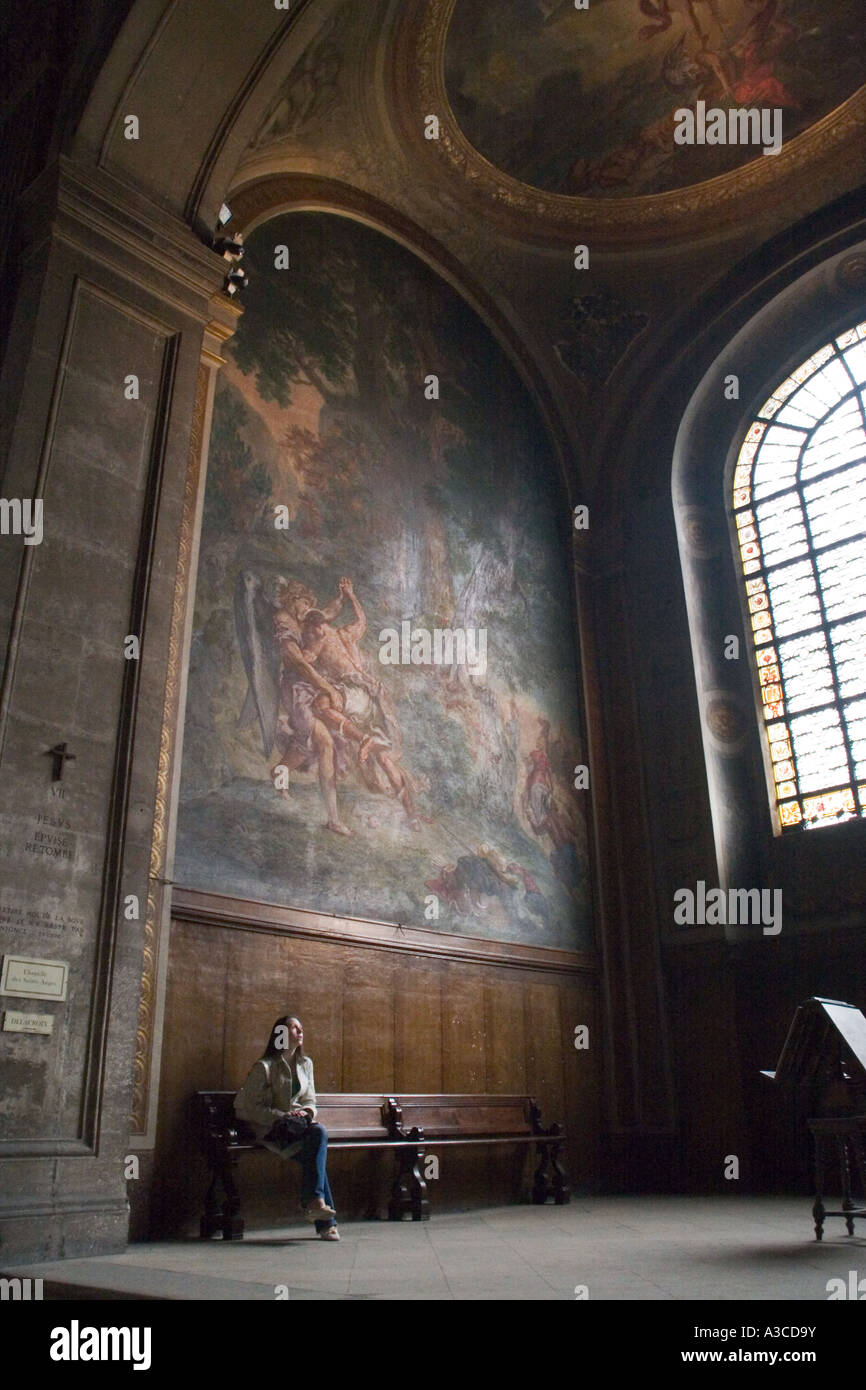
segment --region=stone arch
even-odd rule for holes
[[[835,250],[826,246],[823,257],[758,306],[745,306],[740,327],[708,363],[685,409],[676,439],[672,470],[672,494],[693,656],[720,886],[753,887],[784,884],[794,871],[791,854],[774,833],[750,662],[750,638],[746,627],[740,579],[734,565],[727,499],[737,454],[750,421],[775,386],[808,355],[862,313],[866,280],[866,243],[860,241]],[[760,933],[760,927],[727,927],[729,940]],[[725,638],[738,637],[740,658],[725,659]],[[737,377],[739,399],[726,399],[724,382]]]

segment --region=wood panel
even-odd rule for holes
[[[484,1025],[486,1044],[486,1083],[483,1090],[502,1094],[527,1092],[526,1043],[524,994],[525,982],[522,972],[484,972]],[[487,1177],[491,1190],[503,1192],[511,1200],[517,1200],[522,1192],[528,1189],[533,1168],[534,1155],[528,1146],[490,1149],[488,1157]]]
[[[445,968],[440,962],[420,959],[408,965],[402,960],[395,974],[395,1088],[399,1093],[443,1092],[442,1045],[443,1028],[442,1015],[442,978]]]
[[[564,1110],[562,1117],[570,1137],[569,1151],[572,1186],[579,1191],[592,1190],[599,1165],[601,1123],[587,1124],[586,1116],[601,1116],[601,1083],[604,1041],[601,1030],[601,1010],[598,1005],[594,984],[585,980],[560,982],[561,1053],[563,1060]],[[586,1025],[589,1030],[589,1048],[575,1049],[575,1026]]]
[[[442,976],[442,1013],[443,1023],[442,1048],[443,1092],[448,1093],[483,1092],[486,1082],[486,1047],[483,972],[477,967],[450,961]],[[439,1154],[439,1178],[432,1195],[455,1205],[482,1205],[491,1189],[491,1158],[489,1150],[466,1150],[462,1153],[451,1148]]]
[[[578,1060],[572,1045],[574,1023],[590,1017],[597,989],[594,977],[544,973],[508,964],[455,960],[280,932],[176,920],[172,927],[162,1058],[160,1105],[151,1205],[151,1234],[196,1233],[204,1173],[190,1125],[189,1098],[197,1088],[237,1088],[264,1046],[275,1018],[294,1011],[302,1020],[320,1091],[488,1092],[511,1093],[532,1090],[547,1122],[559,1119],[584,1136],[594,1136],[599,1128],[597,1048]],[[440,1179],[430,1185],[434,1211],[514,1201],[523,1193],[531,1154],[491,1148],[483,1151],[449,1149],[440,1154]],[[328,1171],[341,1217],[384,1216],[394,1165],[389,1154],[333,1153]],[[240,1179],[249,1226],[280,1223],[296,1215],[299,1187],[297,1166],[262,1153],[245,1157],[240,1166]],[[592,1186],[596,1178],[585,1157],[593,1145],[580,1141],[582,1187]]]
[[[525,1093],[527,1089],[526,1068],[526,1043],[523,981],[511,973],[502,972],[484,979],[484,1024],[486,1043],[486,1079],[482,1089],[491,1093]]]
[[[158,1139],[152,1179],[152,1216],[154,1227],[168,1234],[182,1229],[190,1205],[195,1202],[206,1170],[198,1152],[198,1137],[193,1124],[190,1103],[191,1092],[200,1087],[223,1085],[224,1005],[231,941],[228,936],[214,940],[214,933],[201,925],[173,931],[170,944],[167,988],[163,1028],[164,1046],[162,1060],[163,1071],[158,1119]]]
[[[560,992],[557,984],[531,981],[527,985],[524,998],[525,1028],[526,1032],[527,1086],[531,1094],[548,1098],[548,1106],[559,1115],[564,1111],[563,1052],[562,1040],[563,1032],[560,1011]]]
[[[238,1089],[243,1082],[250,1068],[265,1049],[274,1020],[287,1011],[287,959],[284,945],[276,938],[265,938],[256,942],[240,933],[229,938],[227,981],[223,1008],[215,1011],[211,1026],[222,1032],[223,1065],[219,1085],[226,1089]]]
[[[484,1091],[486,1082],[486,1042],[484,1024],[484,1001],[483,978],[478,969],[449,963],[442,980],[442,1011],[443,1023],[442,1046],[443,1068],[443,1089],[445,1093],[467,1093]]]
[[[394,1087],[394,961],[380,957],[373,971],[362,953],[350,952],[346,968],[345,991],[343,999],[343,1062],[341,1090],[345,1092],[388,1091]]]
[[[282,939],[281,944],[285,958],[285,1011],[299,1017],[304,1027],[304,1048],[314,1060],[316,1086],[321,1090],[338,1092],[350,1089],[342,1085],[344,1024],[342,1016],[343,1002],[346,992],[346,963],[343,951],[330,949],[326,943],[300,942],[288,943]],[[257,935],[250,938],[254,950],[259,939]]]

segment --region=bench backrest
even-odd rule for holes
[[[397,1135],[393,1125],[399,1124],[405,1132],[417,1127],[427,1139],[515,1135],[523,1136],[535,1133],[532,1098],[524,1095],[464,1094],[445,1095],[427,1094],[400,1095],[320,1093],[318,1097],[318,1120],[327,1130],[331,1141],[366,1140],[386,1140]],[[234,1114],[235,1091],[199,1091],[195,1093],[204,1144],[219,1146],[230,1140],[234,1143],[252,1146],[258,1142],[252,1130]]]
[[[390,1132],[383,1118],[384,1097],[380,1094],[322,1094],[317,1096],[318,1106],[317,1120],[325,1126],[331,1139],[386,1139]],[[258,1140],[245,1122],[235,1117],[233,1108],[236,1091],[198,1091],[196,1095],[204,1139],[213,1141],[225,1139],[229,1131],[236,1131],[238,1141],[243,1144],[255,1144]]]
[[[402,1127],[407,1130],[416,1126],[422,1129],[426,1138],[439,1138],[493,1135],[525,1135],[533,1133],[531,1108],[532,1100],[527,1096],[480,1094],[436,1095],[401,1095],[391,1098],[400,1109]]]
[[[384,1095],[319,1093],[317,1097],[317,1119],[326,1129],[331,1140],[360,1139],[388,1139],[389,1130],[383,1119]]]

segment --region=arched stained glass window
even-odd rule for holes
[[[733,507],[781,830],[818,827],[866,816],[866,401],[866,322],[823,346],[774,390],[749,429],[738,458],[733,480]]]

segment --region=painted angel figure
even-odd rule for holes
[[[320,608],[314,594],[301,582],[279,578],[274,599],[267,597],[262,579],[248,570],[238,576],[235,594],[236,629],[250,686],[240,720],[243,725],[258,717],[265,757],[277,746],[280,765],[305,772],[317,766],[328,830],[347,836],[351,833],[338,815],[337,782],[355,764],[368,790],[398,797],[413,827],[417,828],[410,777],[399,764],[399,729],[391,702],[381,684],[366,669],[359,645],[367,621],[349,578],[341,578],[337,597]],[[353,620],[341,629],[331,626],[348,600],[353,609]]]

